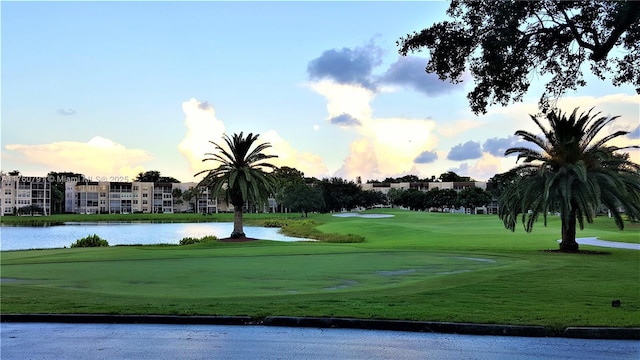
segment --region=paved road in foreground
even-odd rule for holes
[[[3,360],[12,359],[368,359],[510,359],[640,359],[640,340],[597,340],[557,338],[508,337],[425,333],[373,330],[298,328],[265,326],[123,324],[6,323],[0,323],[0,356]]]

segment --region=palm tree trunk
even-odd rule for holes
[[[565,252],[578,252],[579,248],[579,245],[576,241],[576,212],[573,208],[570,212],[569,218],[568,220],[562,219],[562,239],[560,245],[560,251]]]
[[[234,227],[233,231],[231,235],[231,238],[241,238],[245,237],[245,235],[243,231],[243,210],[241,205],[239,206],[234,206]]]

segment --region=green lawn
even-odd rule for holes
[[[382,219],[339,218],[326,214],[312,214],[306,222],[316,225],[322,233],[355,234],[366,237],[363,243],[286,243],[266,241],[243,243],[207,243],[185,246],[126,246],[1,252],[1,313],[75,313],[247,315],[257,318],[272,315],[349,317],[541,325],[556,329],[572,326],[640,326],[640,251],[582,247],[587,250],[608,251],[609,255],[563,254],[540,251],[546,249],[556,249],[560,231],[558,218],[550,218],[548,228],[539,223],[530,235],[519,229],[514,233],[506,231],[497,216],[424,213],[383,209],[395,217]],[[625,231],[618,231],[609,218],[598,218],[596,222],[578,233],[578,237],[597,237],[604,240],[639,242],[640,227],[629,223]],[[298,215],[287,218],[280,214],[246,214],[247,220],[252,223],[276,219],[294,223]],[[211,216],[209,220],[230,220],[229,214]],[[611,308],[611,300],[621,299],[622,307]]]

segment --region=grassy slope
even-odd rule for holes
[[[1,282],[1,312],[188,314],[213,314],[262,316],[278,315],[329,316],[546,325],[555,328],[574,325],[615,326],[640,326],[640,252],[610,249],[611,255],[582,255],[547,253],[538,250],[557,247],[559,223],[553,218],[545,229],[541,224],[530,234],[505,231],[497,217],[391,211],[396,217],[387,219],[336,218],[329,215],[312,216],[321,231],[365,235],[366,242],[358,244],[295,243],[260,242],[246,243],[210,243],[178,247],[156,246],[2,252],[2,278],[22,279],[15,282]],[[597,223],[577,234],[581,237],[596,236],[606,240],[633,241],[639,236],[638,227],[615,232],[609,219],[598,219]],[[610,302],[619,298],[623,306],[612,309]],[[252,222],[264,216],[249,215]],[[583,246],[592,250],[603,249]]]

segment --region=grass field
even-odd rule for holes
[[[394,210],[383,210],[396,216],[382,219],[339,218],[326,214],[312,214],[298,230],[362,235],[366,241],[359,243],[285,243],[266,241],[239,243],[212,242],[185,246],[126,246],[1,252],[1,313],[88,313],[214,315],[247,315],[257,318],[272,315],[348,317],[540,325],[555,329],[571,326],[640,326],[640,251],[585,247],[581,249],[608,251],[608,255],[563,254],[541,251],[558,248],[559,220],[551,217],[548,228],[539,223],[530,235],[519,229],[514,233],[506,231],[497,216],[425,213]],[[611,219],[598,218],[596,222],[578,233],[578,237],[597,237],[604,240],[640,242],[640,226],[628,223],[625,231],[617,231]],[[276,220],[295,223],[298,215],[286,219],[280,214],[246,214],[248,223]],[[231,214],[214,215],[208,220],[227,221]],[[613,308],[610,301],[620,299],[622,306]]]

